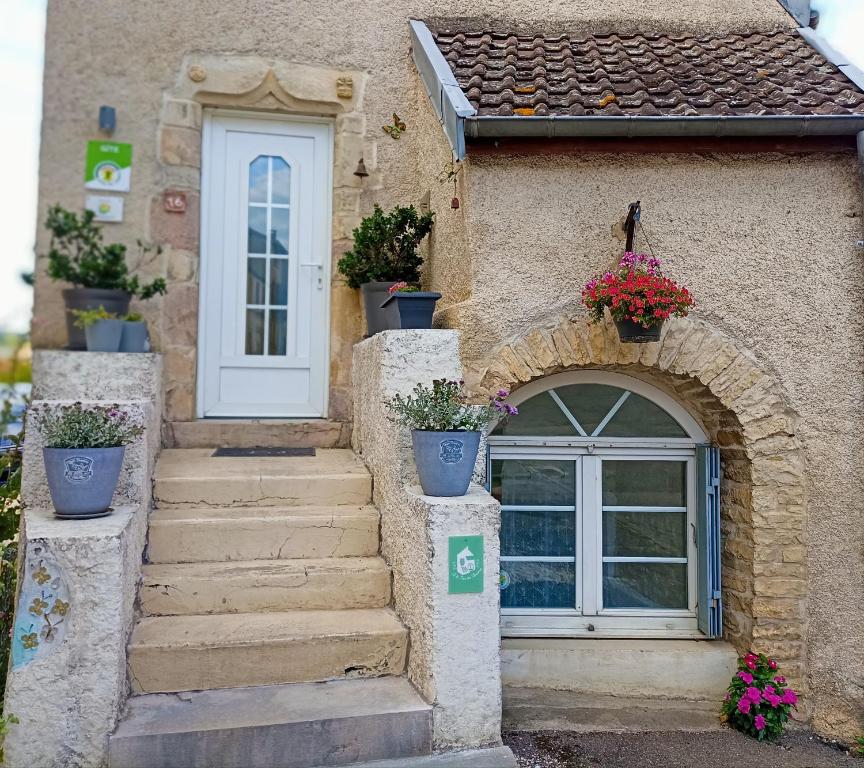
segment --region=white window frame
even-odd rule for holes
[[[506,608],[501,610],[501,630],[503,636],[700,638],[696,614],[697,588],[697,550],[695,541],[696,507],[696,446],[707,441],[705,432],[693,416],[669,395],[638,379],[621,374],[589,370],[558,374],[531,383],[513,393],[510,399],[516,406],[537,395],[570,384],[599,384],[617,387],[638,394],[659,406],[677,421],[687,434],[687,438],[601,438],[599,427],[589,436],[560,402],[562,410],[580,435],[565,437],[531,436],[489,436],[490,459],[575,460],[576,491],[576,606],[572,609],[546,609]],[[602,537],[598,528],[602,519],[602,460],[617,460],[665,460],[686,462],[687,518],[688,608],[684,610],[650,609],[602,609]],[[617,410],[626,398],[622,397],[612,409]],[[511,559],[503,556],[502,563]]]

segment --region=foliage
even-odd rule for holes
[[[125,315],[122,319],[127,322],[143,322],[143,316],[139,313],[130,313]]]
[[[855,743],[852,748],[852,752],[855,756],[860,758],[864,758],[864,734],[856,738]]]
[[[142,299],[148,299],[157,294],[164,294],[167,286],[164,278],[159,278],[143,286],[136,275],[130,276],[126,260],[127,246],[117,243],[103,244],[102,227],[94,222],[94,212],[86,210],[79,215],[54,204],[48,211],[44,226],[52,233],[48,255],[48,275],[53,279],[66,281],[79,287],[125,291]],[[150,252],[155,250],[157,256],[161,253],[161,247],[148,245],[138,240],[139,262]]]
[[[388,290],[388,294],[392,295],[396,293],[412,293],[419,292],[420,290],[419,286],[415,284],[410,284],[404,281],[395,282]]]
[[[349,286],[356,289],[366,282],[403,280],[412,283],[419,283],[422,258],[417,253],[418,245],[431,231],[434,215],[431,211],[421,216],[413,206],[395,208],[387,214],[376,204],[373,214],[363,219],[359,227],[353,231],[354,245],[338,262],[339,272],[345,276]]]
[[[90,327],[100,320],[105,320],[118,319],[118,316],[114,313],[109,312],[105,310],[104,306],[100,305],[99,309],[70,310],[70,313],[76,318],[74,324],[76,326],[82,328]]]
[[[764,654],[756,654],[751,652],[738,660],[738,671],[730,683],[721,711],[724,718],[732,727],[759,740],[775,741],[781,736],[792,710],[796,708],[798,698],[796,692],[787,686],[785,678],[778,674],[778,663]]]
[[[46,447],[55,448],[98,448],[119,447],[130,443],[143,433],[143,426],[133,422],[128,413],[119,410],[119,406],[89,406],[85,408],[80,402],[65,406],[47,405],[33,408],[31,414],[35,419]]]
[[[582,292],[582,302],[588,309],[590,322],[603,322],[604,308],[608,307],[615,321],[630,320],[647,329],[658,325],[671,316],[681,317],[686,316],[694,301],[687,289],[678,285],[662,275],[660,268],[661,261],[651,255],[628,253],[624,254],[615,271],[607,271],[602,275],[593,277],[585,286]]]
[[[393,412],[398,423],[413,430],[436,431],[482,431],[494,420],[514,415],[518,412],[515,407],[505,402],[509,392],[502,389],[490,398],[488,404],[481,406],[469,404],[464,388],[464,382],[441,379],[433,381],[432,388],[418,383],[407,397],[396,394],[388,403],[388,408]]]
[[[21,721],[13,714],[0,716],[0,764],[3,764],[4,760],[4,754],[3,745],[7,731],[8,733],[8,726],[12,724],[17,724]]]

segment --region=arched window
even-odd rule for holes
[[[549,376],[518,389],[511,399],[520,409],[519,415],[493,429],[490,438],[490,490],[502,505],[501,549],[502,631],[507,635],[697,636],[696,451],[707,437],[697,421],[670,396],[638,379],[595,370]]]

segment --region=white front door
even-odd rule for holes
[[[328,318],[332,134],[329,122],[292,121],[213,114],[205,120],[202,178],[201,302],[199,313],[199,358],[198,417],[320,417],[326,415],[329,323]]]

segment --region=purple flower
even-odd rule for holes
[[[518,415],[518,408],[509,404],[505,404],[505,407],[509,415]]]
[[[742,697],[738,702],[737,707],[738,711],[744,714],[749,714],[751,707],[751,701],[747,698]]]
[[[766,725],[766,721],[763,715],[760,714],[755,717],[754,721],[754,725],[757,730],[761,731],[765,729]]]
[[[509,394],[508,390],[503,389],[499,389],[496,396],[501,399],[506,398]]]
[[[796,692],[790,688],[783,691],[781,700],[783,704],[792,705],[796,705],[798,698]]]
[[[738,671],[738,677],[749,686],[754,681],[753,675],[748,672],[742,671]]]
[[[754,703],[758,703],[762,697],[762,693],[759,688],[750,685],[747,689],[744,695]]]

